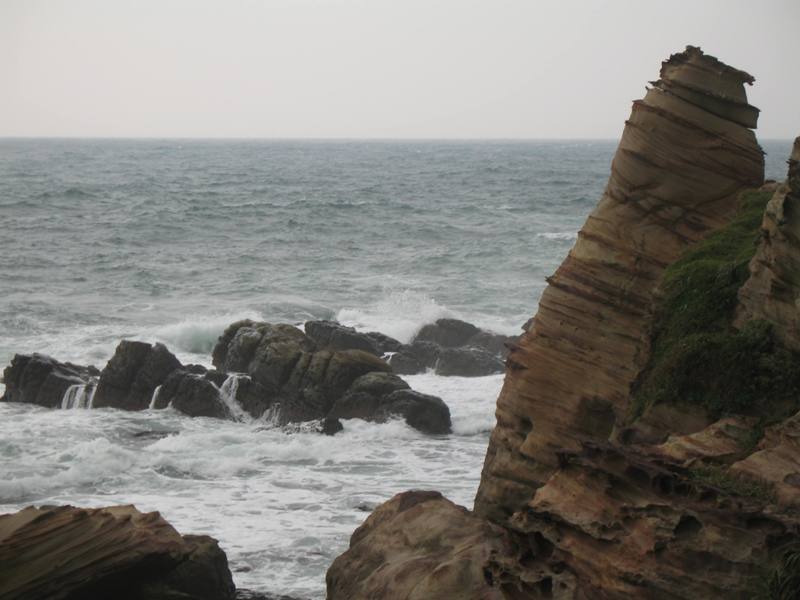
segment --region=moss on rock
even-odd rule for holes
[[[783,347],[775,338],[770,323],[752,320],[739,331],[732,326],[737,302],[737,292],[749,276],[748,264],[755,252],[764,210],[771,192],[750,191],[742,195],[738,214],[731,223],[688,252],[666,270],[652,332],[652,352],[650,362],[637,381],[633,392],[632,417],[638,417],[650,406],[661,402],[700,404],[715,418],[728,414],[743,414],[759,416],[766,422],[775,420],[800,407],[800,356]]]

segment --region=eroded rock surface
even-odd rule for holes
[[[233,600],[234,586],[224,553],[212,538],[205,536],[181,535],[157,513],[142,513],[132,506],[118,506],[96,509],[64,507],[27,508],[17,513],[0,516],[0,596],[5,600],[50,600],[88,598],[124,598],[128,600],[174,600],[178,598],[193,598],[199,600]]]
[[[3,379],[5,386],[5,391],[1,401],[30,403],[50,408],[60,408],[69,389],[83,386],[84,399],[88,401],[100,372],[95,368],[60,362],[46,355],[35,353],[30,355],[15,355],[10,364],[3,370]]]
[[[800,137],[795,140],[792,154],[790,158],[787,181],[778,186],[765,211],[760,241],[755,255],[750,264],[750,277],[739,292],[739,304],[736,323],[739,327],[754,319],[762,319],[774,324],[776,335],[789,347],[800,351]]]
[[[564,447],[578,450],[582,439],[606,439],[627,413],[630,386],[647,361],[649,349],[648,327],[653,311],[653,297],[665,268],[688,247],[724,224],[734,215],[738,193],[744,188],[757,187],[763,182],[763,155],[750,128],[757,112],[746,104],[744,86],[754,78],[728,66],[690,46],[662,64],[661,77],[641,100],[635,101],[612,164],[611,175],[605,193],[583,227],[570,254],[551,278],[540,300],[538,313],[507,359],[508,372],[497,406],[497,424],[490,441],[475,510],[501,522],[531,499],[536,489],[546,482],[557,465],[556,451]]]

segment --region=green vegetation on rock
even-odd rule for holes
[[[779,344],[774,337],[770,323],[754,321],[737,331],[732,325],[737,304],[737,292],[748,277],[748,263],[755,253],[764,209],[772,193],[753,191],[742,194],[738,214],[731,223],[688,252],[665,271],[661,297],[656,311],[652,335],[653,349],[650,362],[634,388],[633,417],[638,417],[650,406],[661,402],[701,405],[715,418],[728,414],[743,414],[761,416],[765,422],[773,421],[797,409],[800,401],[800,357]]]
[[[690,469],[689,474],[691,479],[697,482],[717,488],[727,494],[750,498],[759,502],[770,503],[775,502],[775,490],[772,484],[740,475],[732,474],[725,468],[721,466],[700,466]]]

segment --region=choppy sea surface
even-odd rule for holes
[[[212,346],[226,325],[242,317],[300,324],[308,319],[333,318],[360,329],[381,331],[407,342],[422,325],[444,316],[458,317],[498,332],[513,334],[534,313],[545,279],[563,259],[606,183],[616,141],[444,142],[105,140],[0,140],[0,363],[7,364],[15,352],[44,352],[59,359],[103,367],[121,338],[164,342],[182,361],[209,364]],[[185,417],[170,410],[132,413],[110,410],[55,410],[0,403],[0,513],[35,504],[105,505],[132,502],[143,510],[158,510],[182,533],[208,533],[221,541],[239,587],[311,598],[324,598],[324,572],[374,506],[405,489],[437,489],[456,502],[470,506],[476,491],[502,375],[470,379],[423,374],[406,378],[414,389],[441,396],[452,408],[454,434],[431,438],[398,422],[382,424],[345,420],[343,433],[332,437],[265,427],[265,423],[237,423]],[[783,179],[791,141],[761,141],[767,155],[767,178]]]

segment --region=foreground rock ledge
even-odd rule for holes
[[[207,536],[181,535],[156,512],[142,513],[131,505],[93,509],[76,508],[72,506],[28,508],[13,514],[0,515],[0,597],[4,600],[46,600],[100,598],[134,600],[175,600],[179,599],[230,600],[235,597],[235,590],[225,555],[215,540]]]

